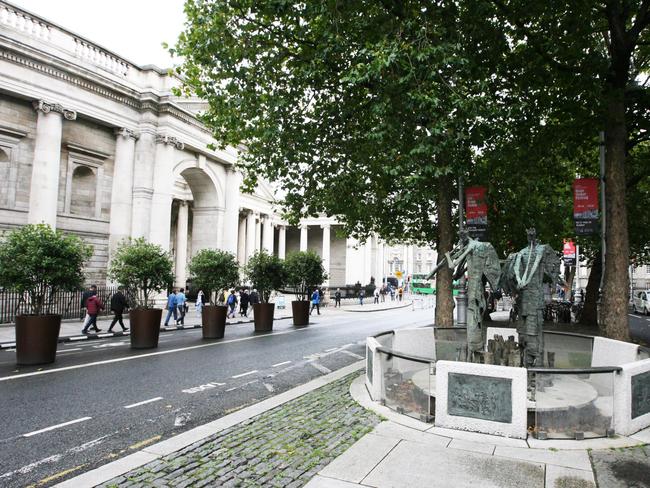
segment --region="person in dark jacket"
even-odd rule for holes
[[[335,293],[335,307],[340,307],[341,305],[341,296],[342,296],[339,288],[338,287]]]
[[[124,326],[123,320],[123,313],[126,308],[128,308],[128,303],[124,294],[123,293],[123,287],[119,287],[117,292],[112,296],[110,305],[111,309],[114,313],[114,317],[107,331],[111,333],[114,326],[118,321],[122,329],[123,333],[129,329]]]
[[[89,314],[86,310],[86,302],[88,299],[90,297],[97,294],[97,286],[93,284],[89,288],[89,289],[83,292],[80,305],[81,307],[81,314],[83,318],[83,329],[86,329],[86,327],[90,318]]]
[[[250,300],[250,297],[248,291],[249,290],[243,289],[240,295],[240,316],[248,317],[247,316],[248,308]]]

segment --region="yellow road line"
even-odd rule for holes
[[[144,446],[160,440],[162,436],[158,435],[151,438],[142,441],[132,445],[128,448],[133,450],[138,449]]]
[[[81,469],[87,465],[88,464],[83,464],[78,466],[77,466],[60,472],[43,479],[41,479],[38,483],[38,485],[43,485],[49,482],[65,476],[70,473],[74,472]]]

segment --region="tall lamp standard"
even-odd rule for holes
[[[468,302],[466,290],[466,282],[465,273],[463,272],[460,278],[459,289],[459,293],[457,297],[457,314],[456,327],[467,327],[467,304]],[[462,176],[458,179],[459,193],[459,233],[464,230],[464,194],[463,181]],[[453,284],[452,286],[452,294],[453,292]]]

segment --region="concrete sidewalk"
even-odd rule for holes
[[[113,328],[113,332],[109,333],[108,329],[112,320],[112,316],[98,317],[97,325],[101,332],[97,333],[92,332],[86,335],[81,334],[84,323],[80,320],[62,320],[59,338],[59,342],[72,342],[90,340],[104,339],[119,336],[129,335],[128,331],[123,333],[118,322]],[[406,300],[402,302],[395,301],[377,304],[365,304],[361,306],[355,303],[344,304],[341,308],[330,306],[321,308],[321,314],[330,315],[345,312],[375,312],[407,307],[411,306],[411,302]],[[201,328],[201,317],[196,312],[194,306],[190,303],[190,308],[185,318],[185,326],[179,326],[171,325],[167,327],[161,322],[161,332],[170,332],[178,330]],[[15,325],[0,325],[0,349],[9,349],[15,347]],[[275,320],[292,319],[291,303],[289,303],[283,308],[275,308]],[[228,319],[227,324],[253,323],[250,312],[248,317],[240,317]],[[128,315],[124,320],[125,326],[129,329],[130,325]],[[163,310],[162,320],[164,321],[167,312]],[[170,324],[174,322],[172,317]]]
[[[629,437],[580,441],[545,441],[513,439],[438,428],[396,413],[371,401],[365,388],[362,372],[364,361],[348,367],[169,439],[57,485],[68,488],[79,488],[92,486],[130,488],[146,486],[167,487],[239,486],[332,488],[375,487],[474,487],[605,488],[647,487],[650,480],[650,429]]]

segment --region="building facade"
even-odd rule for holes
[[[397,246],[398,252],[391,251],[374,235],[363,245],[339,235],[335,218],[306,219],[299,227],[289,227],[273,209],[273,188],[262,182],[253,194],[240,193],[241,174],[235,169],[238,149],[213,150],[208,147],[215,141],[196,115],[206,104],[201,100],[175,97],[171,92],[178,79],[155,66],[139,66],[54,23],[0,0],[0,233],[28,223],[43,223],[80,236],[95,249],[86,270],[90,281],[106,282],[106,271],[110,256],[120,241],[129,237],[143,237],[169,251],[174,256],[177,286],[186,283],[188,259],[202,248],[217,248],[233,252],[242,264],[257,250],[265,249],[282,257],[289,251],[313,249],[323,258],[330,284],[365,283],[394,273],[401,261],[401,269],[415,270],[413,247]]]

